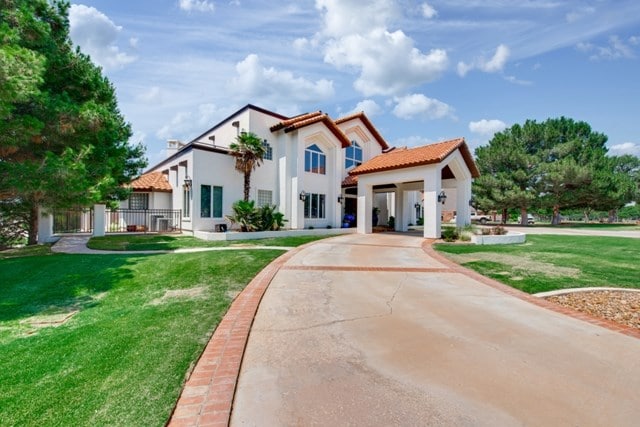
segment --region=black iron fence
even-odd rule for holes
[[[64,233],[90,233],[93,231],[94,219],[94,213],[92,208],[79,208],[78,209],[60,210],[54,210],[53,215],[53,232],[57,234]]]
[[[152,232],[156,233],[181,232],[181,210],[161,209],[117,209],[115,210],[107,210],[105,221],[107,233],[122,232]]]
[[[139,232],[168,233],[181,231],[181,210],[161,209],[117,209],[105,211],[105,233],[129,232]],[[53,230],[54,234],[73,233],[92,233],[94,228],[94,210],[90,208],[85,209],[57,210],[53,212]]]

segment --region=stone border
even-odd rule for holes
[[[514,297],[546,309],[572,317],[631,337],[640,339],[640,329],[634,328],[608,320],[595,317],[554,303],[511,287],[466,268],[454,262],[437,252],[432,246],[436,239],[425,239],[422,245],[422,249],[431,257],[449,267],[454,272],[465,275],[477,281],[500,291]]]
[[[586,287],[584,288],[574,288],[557,290],[537,293],[532,295],[540,298],[544,298],[552,296],[562,295],[571,293],[588,292],[610,291],[631,292],[640,292],[640,289],[625,288],[605,287]]]
[[[355,228],[320,228],[316,229],[287,230],[275,231],[247,232],[227,231],[229,232],[193,231],[193,236],[202,240],[209,241],[251,240],[256,239],[312,235],[317,236],[331,235],[354,234],[358,230]]]

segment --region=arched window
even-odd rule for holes
[[[355,141],[351,141],[351,146],[345,148],[345,168],[347,169],[356,166],[360,165],[362,162],[362,149]]]
[[[319,147],[315,143],[305,149],[305,171],[307,172],[321,174],[326,174],[326,156]]]

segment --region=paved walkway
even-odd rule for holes
[[[289,256],[280,266],[262,300],[251,329],[234,398],[231,425],[264,426],[311,425],[595,425],[637,426],[640,416],[640,339],[614,331],[616,325],[603,322],[609,329],[579,320],[548,308],[553,305],[472,274],[467,274],[421,245],[422,239],[405,235],[379,234],[345,236],[315,243]],[[221,403],[217,412],[212,406],[202,425],[223,419],[227,410]]]

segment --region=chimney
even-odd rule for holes
[[[168,140],[167,143],[166,150],[167,154],[167,158],[170,157],[179,151],[179,149],[183,147],[185,144],[178,140]]]

